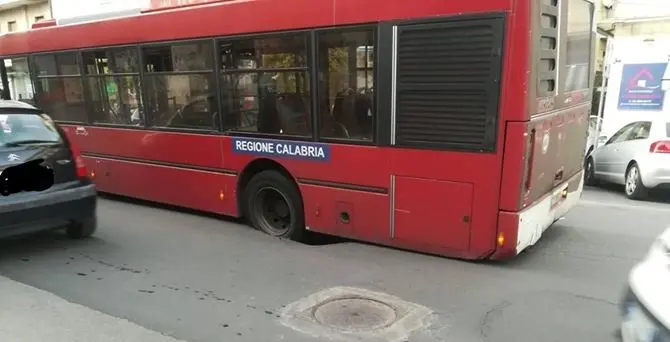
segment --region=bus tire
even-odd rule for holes
[[[244,195],[247,218],[254,228],[258,229],[272,236],[298,241],[302,241],[305,237],[304,209],[302,198],[297,187],[294,182],[275,170],[267,170],[254,175],[246,187]]]

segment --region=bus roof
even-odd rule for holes
[[[514,2],[525,2],[518,0],[490,0],[466,1],[422,0],[420,6],[413,0],[328,0],[239,0],[208,5],[141,14],[134,16],[77,24],[39,28],[23,32],[0,35],[0,56],[19,55],[40,52],[67,50],[130,44],[235,35],[252,33],[293,30],[351,24],[372,23],[384,20],[395,20],[434,16],[445,14],[509,11]]]

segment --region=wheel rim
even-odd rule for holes
[[[632,195],[635,191],[637,187],[637,183],[639,176],[638,168],[634,167],[629,170],[626,180],[625,188],[628,195]]]
[[[281,236],[287,233],[290,229],[292,218],[287,198],[278,189],[271,187],[263,187],[257,191],[254,202],[254,215],[258,217],[261,228],[269,234],[275,236]]]

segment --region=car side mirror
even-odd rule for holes
[[[602,145],[607,143],[609,137],[605,135],[601,135],[603,136],[599,136],[598,141],[598,145]]]

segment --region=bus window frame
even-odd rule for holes
[[[8,72],[6,68],[5,61],[23,58],[25,59],[27,64],[28,70],[28,76],[30,80],[30,86],[32,90],[33,96],[29,103],[35,104],[36,93],[34,79],[31,55],[21,54],[16,55],[11,55],[5,56],[0,58],[0,72],[3,73],[1,82],[3,87],[7,87],[2,91],[7,92],[0,95],[5,96],[8,100],[12,98],[11,90],[9,85]]]
[[[316,92],[313,100],[314,112],[312,116],[315,123],[315,141],[327,143],[343,144],[348,145],[373,146],[380,144],[380,130],[378,125],[381,120],[378,119],[379,113],[379,85],[378,81],[380,53],[379,54],[380,24],[368,23],[370,24],[362,24],[321,28],[312,30],[313,41],[313,45],[310,50],[314,57],[312,68],[312,72],[316,77],[314,87]],[[319,111],[320,93],[318,76],[320,59],[318,54],[319,34],[326,34],[352,32],[360,32],[372,30],[374,59],[373,70],[373,84],[374,98],[372,112],[372,138],[368,140],[349,138],[321,137],[320,132],[320,122],[321,116]],[[391,97],[386,101],[391,102]],[[390,115],[388,119],[390,122]]]
[[[82,86],[82,95],[85,107],[88,106],[87,90],[84,84],[85,80],[82,65],[82,58],[80,49],[73,49],[69,50],[43,51],[28,55],[29,71],[33,85],[35,99],[34,100],[35,104],[41,109],[43,108],[37,99],[39,94],[42,93],[41,87],[36,86],[38,82],[43,79],[79,78]],[[74,53],[79,71],[78,75],[54,75],[38,76],[36,72],[35,58],[40,56],[51,55],[55,55]],[[91,126],[91,120],[88,111],[86,111],[86,117],[85,121],[57,120],[53,120],[57,123],[60,123],[68,125],[87,126]],[[60,69],[56,63],[57,69],[58,71]],[[48,113],[51,117],[51,113]]]
[[[218,95],[219,103],[223,103],[221,89],[221,78],[223,74],[245,73],[245,71],[240,71],[236,70],[224,72],[221,68],[221,55],[219,52],[221,44],[225,42],[229,42],[233,43],[237,41],[278,38],[289,36],[298,36],[302,35],[304,39],[306,55],[305,56],[306,65],[302,67],[283,68],[279,70],[288,71],[293,70],[308,73],[309,88],[310,94],[310,119],[312,122],[309,135],[278,134],[235,130],[225,126],[223,120],[221,128],[224,135],[236,137],[241,137],[282,140],[295,141],[317,141],[314,132],[316,125],[314,118],[314,97],[312,80],[313,76],[312,53],[313,49],[311,35],[312,37],[314,29],[295,30],[277,31],[257,33],[226,36],[218,36],[214,38],[215,56],[216,66],[218,70],[216,75],[217,79]],[[248,73],[276,70],[272,68],[256,68],[254,69],[249,69]],[[222,107],[222,117],[231,113],[224,112]]]
[[[126,48],[136,48],[138,53],[139,76],[142,87],[141,98],[145,113],[144,125],[132,126],[104,123],[93,123],[87,112],[87,122],[63,121],[58,119],[58,123],[117,129],[199,134],[272,139],[278,139],[290,141],[307,141],[356,146],[370,146],[401,147],[391,144],[392,122],[390,110],[395,97],[391,92],[391,85],[383,82],[391,80],[393,64],[387,53],[392,51],[393,45],[392,29],[398,25],[440,22],[448,18],[464,20],[480,16],[476,14],[470,15],[451,15],[446,17],[414,19],[403,19],[380,22],[373,22],[292,30],[275,31],[218,36],[147,42],[134,44],[107,45],[66,50],[42,51],[31,54],[7,55],[2,58],[27,57],[29,61],[32,83],[38,80],[33,66],[35,56],[65,53],[76,53],[79,65],[79,76],[82,80],[85,100],[88,104],[89,89],[85,85],[85,73],[82,53],[107,49]],[[230,115],[222,107],[221,80],[221,58],[219,50],[221,42],[288,36],[298,34],[304,35],[306,47],[306,66],[302,69],[309,73],[312,132],[311,136],[303,136],[236,131],[224,127],[224,115]],[[373,85],[375,93],[372,128],[372,139],[368,140],[322,137],[319,133],[321,125],[318,107],[320,99],[318,84],[318,34],[361,31],[372,30],[374,58],[373,73]],[[151,126],[153,118],[146,109],[146,77],[144,47],[183,45],[211,41],[214,65],[213,69],[200,71],[169,72],[163,74],[211,73],[215,76],[216,100],[219,109],[219,127],[215,130]],[[505,17],[504,13],[495,12],[492,15]],[[497,113],[499,122],[501,113]],[[440,149],[448,152],[452,149]],[[417,146],[412,149],[422,149]]]
[[[379,86],[380,64],[390,64],[390,60],[384,63],[379,47],[381,28],[385,23],[365,23],[357,24],[304,29],[241,34],[225,36],[203,37],[132,44],[109,45],[63,50],[41,51],[30,54],[7,55],[1,58],[14,58],[27,57],[29,64],[31,81],[35,90],[35,96],[39,95],[34,83],[41,79],[55,76],[37,77],[34,66],[34,57],[44,55],[54,55],[64,53],[74,53],[77,57],[79,68],[79,75],[70,77],[79,77],[82,83],[84,100],[88,106],[90,93],[85,81],[85,72],[83,64],[83,53],[107,49],[126,48],[134,48],[138,51],[139,76],[142,87],[141,95],[143,106],[146,106],[145,78],[147,73],[144,67],[144,59],[143,48],[155,46],[176,45],[185,45],[189,43],[211,41],[213,48],[214,67],[212,71],[216,78],[215,85],[218,93],[216,97],[221,113],[219,117],[220,124],[218,130],[210,130],[186,128],[175,128],[151,126],[152,118],[146,111],[144,125],[138,126],[133,126],[105,123],[93,123],[87,111],[86,122],[55,120],[59,124],[117,129],[198,134],[287,140],[288,141],[306,141],[330,143],[358,146],[373,146],[383,144],[379,138],[384,135],[382,131],[389,131],[390,123],[384,124],[384,120],[379,119],[380,107],[385,101],[390,103],[390,99],[382,101],[377,90]],[[223,125],[223,116],[228,114],[221,107],[220,55],[217,50],[221,42],[248,39],[259,39],[297,34],[304,34],[307,54],[304,70],[309,73],[310,104],[313,133],[309,136],[282,135],[228,130]],[[320,125],[316,109],[318,105],[317,99],[318,95],[316,64],[317,37],[320,32],[332,32],[366,30],[372,29],[373,33],[375,57],[373,71],[375,94],[375,99],[373,117],[373,140],[366,140],[330,138],[321,138],[318,133]],[[182,73],[199,73],[187,71]],[[173,71],[165,74],[175,74]]]
[[[155,76],[194,75],[201,75],[208,74],[216,76],[216,65],[213,65],[211,69],[180,71],[158,72],[147,72],[145,68],[145,63],[144,48],[167,46],[179,46],[202,43],[205,44],[213,39],[208,37],[200,37],[183,40],[175,40],[154,42],[150,42],[142,44],[137,44],[139,55],[138,59],[142,92],[141,96],[145,112],[145,124],[143,129],[151,131],[156,131],[199,134],[218,135],[222,132],[221,123],[221,110],[219,107],[219,127],[211,129],[198,128],[154,126],[154,118],[148,109],[147,94],[147,77]],[[212,63],[216,63],[215,52],[212,52]],[[218,86],[216,80],[213,85]],[[220,101],[216,101],[218,106]]]
[[[117,46],[79,50],[80,68],[84,78],[84,93],[87,109],[89,106],[89,102],[92,97],[91,91],[88,80],[109,77],[138,77],[140,85],[140,103],[139,108],[141,113],[146,111],[144,101],[144,93],[142,90],[143,84],[143,80],[141,76],[141,70],[140,55],[141,51],[138,46],[128,45],[123,46]],[[92,52],[112,50],[134,50],[137,55],[138,64],[138,68],[136,72],[130,72],[101,74],[97,73],[93,74],[87,72],[84,56],[84,54]],[[98,126],[114,128],[146,128],[146,118],[142,121],[144,121],[142,125],[135,125],[121,124],[102,122],[95,122],[91,116],[92,110],[90,110],[86,113],[91,126]]]
[[[595,76],[595,53],[594,49],[596,32],[594,31],[595,13],[595,6],[592,2],[585,0],[572,0],[575,1],[580,1],[587,6],[590,13],[590,21],[589,25],[590,29],[589,47],[590,45],[589,56],[589,70],[587,85],[585,88],[570,90],[572,91],[564,91],[566,82],[567,57],[568,21],[568,16],[570,1],[568,0],[563,0],[567,5],[562,9],[560,14],[559,33],[560,38],[565,39],[565,44],[561,46],[559,61],[560,67],[558,70],[558,81],[556,85],[556,92],[558,96],[565,95],[568,99],[574,94],[584,93],[586,91],[592,92],[593,84]]]

